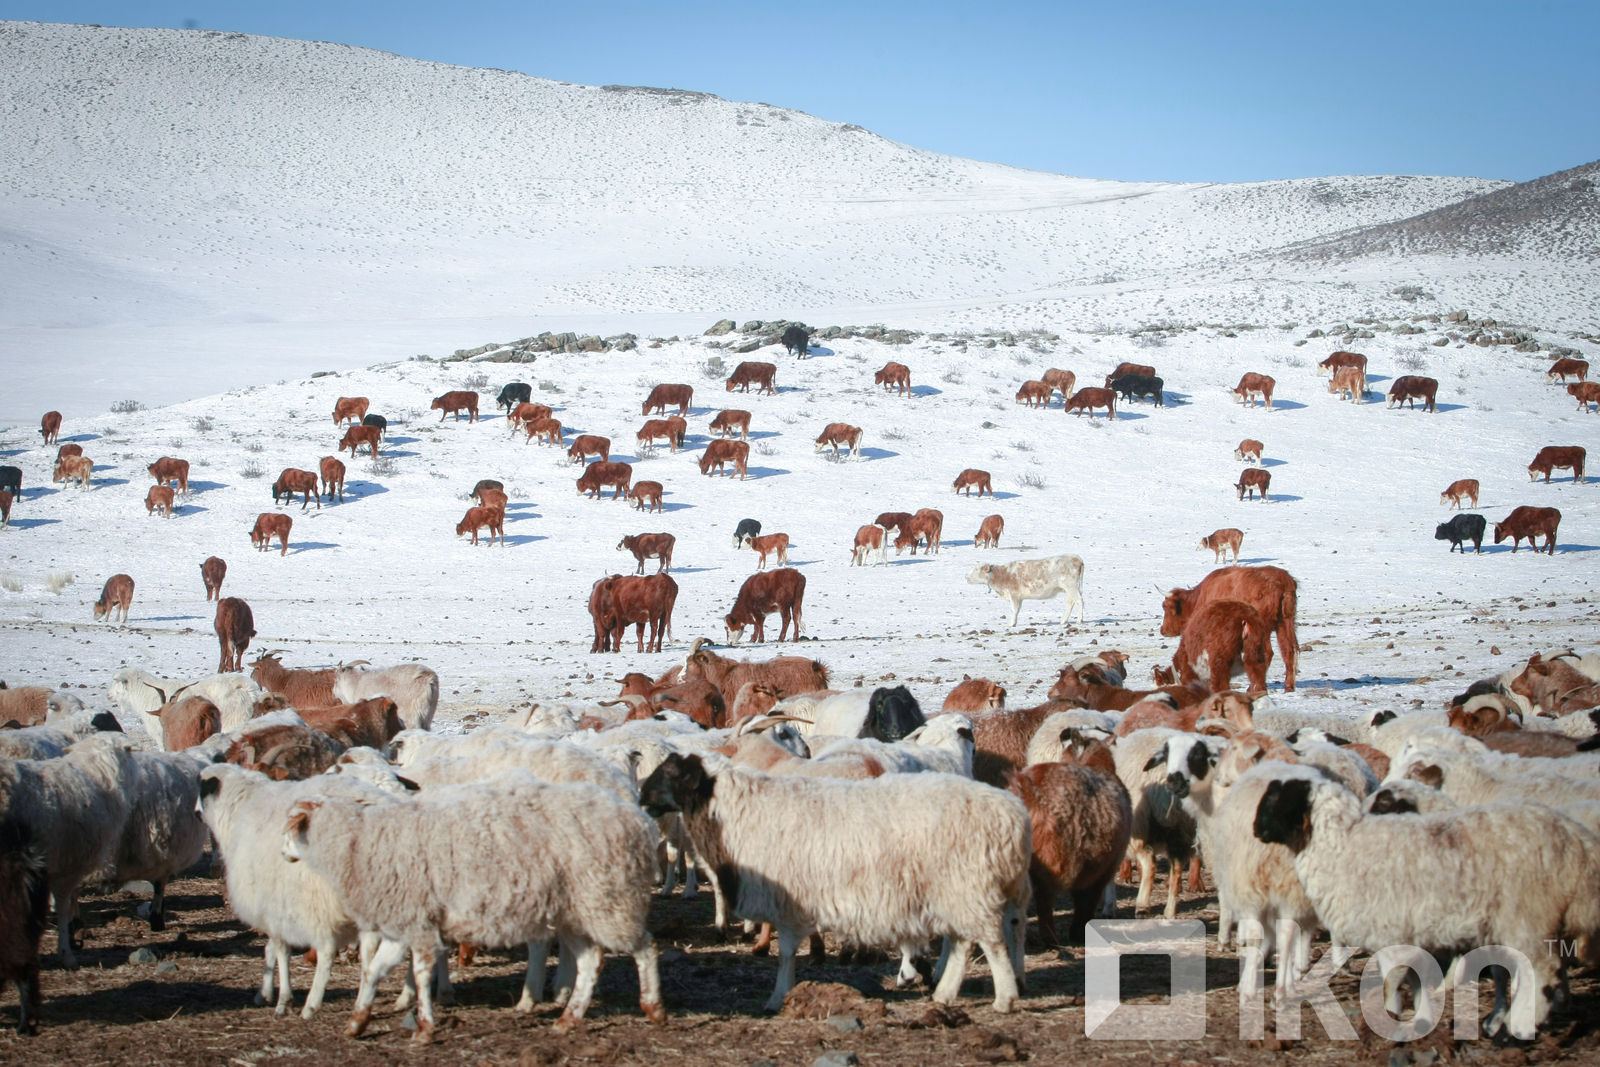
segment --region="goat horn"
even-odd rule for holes
[[[339,664],[339,666],[345,668],[352,668],[363,665],[370,666],[370,661],[362,659]]]
[[[624,694],[615,699],[597,701],[597,706],[608,707],[625,704],[631,708],[635,708],[648,702],[644,697],[638,694]]]

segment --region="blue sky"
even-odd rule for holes
[[[28,20],[219,29],[360,45],[424,59],[517,71],[571,82],[676,87],[794,108],[933,151],[1066,174],[1133,180],[1236,181],[1347,173],[1451,174],[1523,180],[1600,158],[1600,0],[1247,2],[1032,2],[1028,0],[756,3],[466,0],[456,2],[299,0],[221,3],[198,0],[0,0],[0,18]]]

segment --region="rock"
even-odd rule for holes
[[[155,974],[176,974],[179,970],[178,965],[174,962],[169,960],[158,963],[155,968]]]
[[[412,1011],[407,1013],[402,1022],[402,1028],[409,1031],[416,1031],[418,1028],[415,1012]]]
[[[752,352],[763,346],[764,341],[760,338],[754,338],[743,342],[733,347],[734,352],[742,354]]]
[[[1448,337],[1441,336],[1432,342],[1433,347],[1445,347],[1449,345],[1450,341]]]
[[[141,947],[133,951],[128,958],[128,963],[143,964],[148,964],[157,962],[158,956],[150,949]]]
[[[860,1063],[859,1059],[855,1053],[842,1050],[831,1050],[813,1060],[811,1067],[851,1067]]]
[[[1320,329],[1314,329],[1306,336],[1309,338],[1319,338],[1325,336],[1324,332]]]
[[[724,319],[718,321],[711,327],[705,331],[705,336],[720,335],[730,333],[736,328],[736,324],[730,319]]]
[[[1469,316],[1468,312],[1464,310],[1456,310],[1448,313],[1445,317],[1447,321],[1454,322],[1466,322]]]
[[[830,1015],[825,1021],[827,1026],[836,1031],[843,1033],[858,1032],[864,1030],[864,1024],[859,1017],[852,1015]]]

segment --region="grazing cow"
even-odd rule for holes
[[[468,509],[463,518],[455,528],[456,536],[460,537],[470,531],[471,535],[471,544],[475,546],[479,543],[479,531],[484,528],[489,530],[488,546],[493,547],[497,534],[503,548],[505,544],[504,533],[504,511],[503,507],[487,506],[475,506]]]
[[[1259,489],[1261,501],[1266,502],[1268,498],[1268,490],[1272,474],[1265,468],[1246,468],[1241,472],[1240,480],[1236,485],[1239,500],[1245,500],[1247,491],[1253,497]]]
[[[709,474],[713,468],[722,474],[736,473],[741,480],[746,479],[749,450],[748,442],[741,440],[717,439],[709,442],[705,451],[697,462],[702,475]],[[726,472],[725,465],[731,461],[734,465],[734,472]]]
[[[1388,394],[1388,407],[1404,404],[1414,410],[1416,399],[1424,399],[1424,411],[1436,411],[1435,396],[1438,384],[1436,380],[1428,377],[1406,375],[1396,379],[1392,384]]]
[[[381,436],[385,435],[387,430],[387,421],[385,416],[370,413],[362,417],[361,425],[376,428]]]
[[[62,417],[60,411],[48,411],[43,416],[41,422],[41,432],[44,444],[57,443]]]
[[[441,424],[447,416],[453,414],[458,422],[463,411],[469,413],[469,423],[477,421],[478,416],[479,394],[473,390],[454,390],[434,398],[430,406],[430,410],[441,410]]]
[[[126,573],[118,573],[108,578],[104,585],[99,599],[93,606],[93,616],[96,621],[110,617],[113,612],[120,612],[120,624],[126,623],[134,588],[134,580]]]
[[[65,457],[57,461],[53,473],[53,480],[69,484],[76,479],[83,490],[90,489],[94,463],[89,457],[80,455]]]
[[[750,518],[746,518],[739,521],[733,535],[733,547],[737,549],[743,546],[746,537],[753,537],[759,534],[762,527],[760,521]]]
[[[1246,372],[1241,378],[1239,384],[1232,390],[1238,402],[1244,403],[1253,408],[1255,404],[1254,396],[1262,395],[1267,409],[1271,410],[1273,392],[1275,388],[1275,381],[1272,377],[1254,372]]]
[[[555,447],[559,447],[564,443],[563,438],[564,431],[560,421],[552,417],[545,417],[523,423],[527,434],[524,444],[529,444],[537,437],[542,444],[548,444]]]
[[[649,480],[642,480],[633,484],[628,496],[633,501],[635,509],[650,511],[661,511],[664,488],[660,482]]]
[[[986,492],[992,497],[991,477],[988,471],[968,468],[958,474],[953,483],[953,491],[958,492],[966,490],[965,495],[970,497],[972,488],[977,487],[980,499]]]
[[[915,512],[907,526],[902,527],[902,532],[926,544],[925,553],[938,554],[942,543],[942,534],[943,512],[937,509],[925,508]]]
[[[1447,540],[1451,542],[1451,553],[1458,548],[1465,555],[1464,541],[1469,539],[1473,542],[1476,553],[1481,553],[1481,545],[1486,529],[1486,521],[1482,515],[1463,513],[1452,518],[1450,522],[1436,525],[1435,540]]]
[[[320,510],[320,497],[318,475],[310,471],[286,467],[272,485],[272,497],[275,504],[279,503],[281,497],[284,504],[292,502],[292,496],[298,493],[303,494],[303,512],[315,496]]]
[[[242,670],[242,656],[249,646],[251,638],[256,635],[253,622],[253,614],[247,602],[237,596],[218,599],[213,629],[218,637],[221,655],[218,672],[223,673]]]
[[[1186,624],[1172,660],[1181,684],[1191,685],[1200,680],[1202,671],[1212,692],[1228,691],[1232,675],[1244,674],[1248,680],[1248,693],[1266,692],[1266,672],[1271,661],[1270,630],[1258,612],[1246,602],[1225,599],[1211,601]]]
[[[622,538],[617,547],[619,551],[629,551],[635,556],[637,563],[636,573],[643,575],[644,563],[647,558],[659,558],[658,574],[670,571],[671,558],[675,544],[675,537],[671,533],[663,533],[627,535]]]
[[[158,484],[165,485],[177,481],[179,493],[186,497],[190,495],[187,483],[190,469],[190,461],[169,457],[163,457],[147,467],[148,472]]]
[[[1236,459],[1253,463],[1260,463],[1264,448],[1263,442],[1252,439],[1243,439],[1235,451]]]
[[[276,513],[260,513],[250,533],[251,544],[259,551],[269,551],[269,540],[275,536],[280,540],[280,555],[286,554],[288,538],[292,524],[292,516]]]
[[[681,416],[674,415],[667,417],[666,421],[672,432],[672,450],[675,451],[683,447],[687,433],[687,421]]]
[[[1137,374],[1122,374],[1108,381],[1108,387],[1114,390],[1122,400],[1130,400],[1137,396],[1150,396],[1154,401],[1155,406],[1164,406],[1164,381],[1160,377]]]
[[[1214,562],[1226,563],[1227,552],[1231,547],[1235,564],[1238,563],[1240,547],[1242,543],[1243,532],[1235,528],[1225,528],[1217,530],[1201,539],[1198,546],[1199,550],[1212,550],[1214,554]]]
[[[693,387],[686,384],[657,384],[643,403],[641,415],[649,415],[653,409],[664,416],[668,406],[677,406],[679,415],[686,415],[692,407]]]
[[[1336,351],[1317,364],[1317,374],[1336,373],[1339,368],[1354,367],[1360,370],[1364,379],[1367,366],[1367,357],[1361,354],[1344,351]]]
[[[319,463],[319,471],[322,493],[332,502],[337,494],[338,501],[342,504],[345,483],[346,471],[345,464],[335,456],[324,456]]]
[[[513,438],[516,433],[525,428],[526,424],[538,420],[551,417],[554,411],[547,405],[524,402],[517,405],[508,416],[508,424],[510,428],[510,434]]]
[[[861,455],[860,444],[862,432],[861,428],[840,422],[828,424],[816,439],[814,445],[814,453],[820,453],[826,448],[832,446],[833,456],[837,457],[841,443],[845,446],[848,453],[859,459]]]
[[[503,513],[508,509],[508,497],[504,490],[485,488],[477,494],[478,505],[487,508],[499,508]]]
[[[911,385],[909,368],[899,362],[889,361],[882,369],[875,373],[874,383],[880,385],[887,391],[893,389],[900,395],[909,394]]]
[[[749,411],[734,409],[724,409],[717,414],[710,423],[710,431],[721,436],[732,436],[736,428],[741,438],[748,438],[751,415]]]
[[[1535,480],[1539,474],[1543,474],[1545,483],[1549,483],[1553,469],[1571,469],[1573,473],[1573,482],[1577,483],[1586,481],[1584,469],[1586,458],[1586,449],[1579,446],[1546,446],[1540,449],[1533,461],[1528,466],[1530,480]]]
[[[632,477],[632,468],[630,464],[610,461],[601,461],[587,466],[582,475],[577,480],[577,489],[580,494],[588,494],[599,500],[602,487],[609,485],[614,487],[613,500],[619,499],[627,493]]]
[[[809,346],[809,333],[804,327],[797,325],[791,325],[786,328],[781,336],[781,341],[788,353],[799,358],[804,358],[808,352]]]
[[[220,590],[226,574],[226,562],[219,557],[210,556],[200,566],[202,577],[206,592],[206,598],[208,602],[214,599],[221,601]]]
[[[1064,402],[1064,412],[1076,412],[1080,417],[1086,409],[1092,419],[1095,408],[1107,408],[1108,418],[1115,419],[1115,391],[1108,388],[1086,387],[1080,389]]]
[[[1441,494],[1440,502],[1447,504],[1453,509],[1463,507],[1462,501],[1469,498],[1473,507],[1477,507],[1480,487],[1478,479],[1460,479],[1451,483],[1447,489]]]
[[[1547,372],[1547,379],[1554,380],[1558,378],[1564,383],[1567,376],[1572,375],[1580,382],[1586,381],[1589,365],[1586,360],[1568,357],[1558,358]]]
[[[875,524],[884,527],[886,531],[892,531],[907,532],[913,517],[912,513],[902,512],[883,512],[874,520]]]
[[[773,381],[777,368],[774,364],[754,361],[742,361],[725,382],[725,391],[732,392],[737,386],[740,392],[747,392],[751,384],[758,385],[758,395],[765,393],[770,395],[776,393]]]
[[[1161,636],[1180,637],[1188,623],[1209,603],[1220,600],[1238,600],[1249,604],[1276,634],[1279,655],[1285,665],[1285,692],[1294,692],[1298,646],[1296,631],[1297,583],[1286,571],[1276,567],[1234,567],[1217,569],[1191,589],[1173,588],[1164,595]]]
[[[1053,391],[1051,386],[1041,380],[1029,380],[1023,382],[1015,396],[1015,401],[1030,407],[1048,407]]]
[[[1515,554],[1520,540],[1526,538],[1535,552],[1539,551],[1535,538],[1543,535],[1546,539],[1545,549],[1550,555],[1554,553],[1556,534],[1561,517],[1560,511],[1554,508],[1528,506],[1516,507],[1507,518],[1494,524],[1494,542],[1497,546],[1507,537],[1513,538],[1513,554]]]
[[[787,552],[790,542],[790,536],[784,532],[767,535],[755,536],[746,539],[745,544],[760,556],[757,570],[766,568],[768,554],[776,553],[778,566],[787,566]]]
[[[148,516],[159,510],[167,519],[171,517],[174,504],[174,492],[170,486],[155,485],[149,488],[145,501]]]
[[[596,639],[591,651],[620,651],[620,641],[629,623],[636,625],[637,651],[661,652],[663,639],[670,639],[671,618],[679,586],[667,573],[640,577],[614,575],[598,580],[592,588],[589,607],[595,625]],[[650,630],[648,643],[643,633],[647,624]]]
[[[527,383],[514,381],[506,384],[498,394],[496,402],[497,406],[505,410],[508,414],[520,404],[531,402],[531,386]]]
[[[1003,517],[997,514],[993,514],[984,518],[977,533],[974,538],[974,547],[996,548],[1004,526]]]
[[[80,444],[73,442],[59,444],[56,460],[69,456],[79,456],[83,455],[83,449]]]
[[[333,414],[333,421],[336,426],[343,422],[358,423],[364,418],[370,406],[370,400],[365,397],[341,397],[337,398]]]
[[[1566,389],[1569,394],[1577,399],[1580,411],[1600,410],[1600,383],[1585,381],[1568,385]],[[1597,406],[1593,409],[1588,408],[1591,403]]]
[[[1051,368],[1044,371],[1039,379],[1049,386],[1054,390],[1059,391],[1064,402],[1073,392],[1075,385],[1075,373],[1068,370]]]
[[[13,494],[8,490],[0,490],[0,526],[4,526],[9,524],[9,516],[13,499]]]
[[[886,564],[887,533],[882,526],[872,524],[860,526],[855,535],[850,565],[866,565],[866,559],[875,550],[878,554],[878,564]]]
[[[477,499],[479,503],[483,503],[482,495],[485,490],[495,490],[504,492],[505,487],[502,481],[491,479],[480,479],[468,495]]]
[[[1328,388],[1329,393],[1338,394],[1341,400],[1347,398],[1352,402],[1363,403],[1367,394],[1366,376],[1362,369],[1354,366],[1345,366],[1335,370]]]
[[[1016,625],[1023,600],[1046,600],[1062,594],[1066,596],[1068,603],[1062,624],[1069,624],[1075,611],[1081,624],[1084,620],[1082,591],[1083,561],[1077,555],[1064,554],[1040,559],[1020,560],[1003,564],[984,564],[976,567],[965,577],[968,584],[983,585],[1010,603],[1013,609],[1012,626]]]
[[[1156,370],[1150,365],[1141,365],[1125,361],[1118,364],[1116,368],[1106,377],[1105,387],[1112,388],[1114,379],[1127,375],[1136,375],[1146,377],[1156,377]]]
[[[657,439],[666,438],[672,451],[676,451],[677,440],[674,429],[666,419],[651,419],[644,424],[636,435],[636,447],[641,454],[654,451]]]
[[[21,477],[22,473],[20,467],[9,465],[0,465],[0,489],[11,493],[14,499],[20,502],[21,498]],[[60,461],[61,456],[57,461],[58,468]]]
[[[356,456],[358,448],[365,445],[370,447],[371,458],[377,460],[381,435],[377,428],[363,425],[351,425],[345,432],[337,447],[340,452],[348,448],[353,460]]]
[[[778,641],[782,643],[792,620],[794,631],[793,641],[800,639],[802,607],[806,578],[801,571],[790,568],[753,573],[742,585],[731,610],[724,618],[728,644],[737,643],[747,625],[752,627],[752,641],[759,643],[765,642],[765,616],[779,612],[781,623]]]
[[[576,437],[568,452],[569,460],[578,463],[585,463],[590,456],[598,456],[601,461],[609,461],[610,439],[603,436],[584,434]]]

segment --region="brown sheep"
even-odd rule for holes
[[[964,675],[963,681],[957,684],[946,697],[940,713],[951,713],[974,714],[1003,708],[1007,690],[987,678],[974,679]]]

